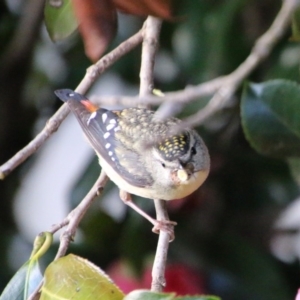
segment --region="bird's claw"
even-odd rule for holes
[[[159,234],[160,232],[161,231],[166,232],[169,236],[169,241],[171,242],[175,239],[174,228],[177,224],[176,222],[168,220],[155,220],[155,222],[154,226],[152,230],[154,233]]]

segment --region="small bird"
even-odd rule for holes
[[[113,111],[97,107],[84,96],[69,89],[61,89],[55,91],[56,96],[67,104],[77,119],[82,129],[99,158],[99,163],[107,175],[121,190],[121,199],[144,216],[157,227],[157,221],[149,216],[135,205],[131,200],[130,194],[152,199],[169,200],[179,199],[189,195],[201,186],[209,174],[210,164],[209,154],[206,146],[201,138],[195,130],[187,128],[177,134],[173,133],[175,126],[180,125],[180,120],[176,118],[170,118],[163,120],[157,120],[154,111],[142,108],[128,108]]]

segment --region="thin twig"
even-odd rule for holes
[[[140,74],[140,96],[148,95],[153,90],[153,71],[155,59],[155,55],[157,50],[160,31],[162,23],[160,19],[150,16],[146,19],[146,25],[144,31],[144,37],[142,51],[142,56]],[[160,230],[156,253],[152,271],[152,279],[151,290],[160,293],[165,285],[165,271],[169,242],[171,238],[167,232]],[[156,199],[154,200],[157,218],[160,221],[164,222],[169,220],[165,201]]]
[[[3,179],[7,176],[18,166],[39,149],[44,143],[58,128],[69,112],[68,106],[64,105],[48,120],[46,125],[42,131],[27,145],[0,167],[0,179]],[[117,47],[109,53],[103,57],[95,64],[88,69],[85,76],[76,89],[77,92],[84,94],[91,86],[100,75],[105,71],[117,60],[126,54],[137,46],[142,42],[142,29],[140,31],[122,43]]]
[[[62,234],[59,248],[55,258],[56,259],[65,255],[70,242],[73,238],[77,228],[79,224],[86,212],[93,202],[94,199],[101,194],[106,183],[109,180],[104,171],[102,171],[99,177],[89,192],[75,209],[69,213],[67,217],[68,223],[67,227]]]
[[[99,177],[93,186],[88,193],[76,208],[71,211],[65,219],[58,224],[54,225],[49,232],[54,233],[66,225],[67,227],[63,232],[61,236],[61,240],[59,248],[55,258],[55,260],[65,255],[69,245],[73,238],[80,222],[87,211],[93,202],[95,198],[101,194],[103,189],[105,185],[108,180],[108,178],[104,172],[102,171]],[[38,293],[39,293],[43,283],[42,281],[35,290],[30,296],[27,300],[34,300]]]
[[[82,93],[86,92],[100,75],[103,73],[112,65],[123,56],[135,48],[142,43],[143,39],[143,28],[141,30],[123,42],[109,53],[101,58],[98,62],[87,69],[87,73],[76,89],[77,92]]]
[[[165,271],[167,260],[167,256],[170,239],[170,237],[168,233],[164,231],[160,231],[159,236],[155,257],[153,264],[152,271],[152,276],[151,291],[161,292],[166,285],[165,275]],[[157,220],[162,221],[166,221],[170,219],[167,212],[167,208],[166,201],[160,200],[154,200],[155,208],[156,210]]]
[[[91,98],[93,102],[101,105],[105,104],[120,105],[131,107],[129,106],[136,106],[136,104],[157,105],[161,104],[163,102],[181,103],[186,104],[192,101],[194,101],[202,97],[209,96],[216,92],[224,83],[227,77],[228,76],[222,76],[224,77],[219,77],[204,83],[202,83],[196,86],[189,86],[182,90],[173,92],[168,92],[164,93],[164,97],[159,97],[152,95],[141,95],[132,97],[128,96],[92,96]]]
[[[155,17],[149,16],[146,21],[143,32],[143,39],[141,59],[140,78],[140,88],[139,95],[142,96],[147,95],[152,93],[153,87],[153,71],[155,60],[155,56],[159,43],[159,35],[161,27],[162,22]]]

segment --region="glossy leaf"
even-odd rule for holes
[[[74,12],[72,6],[72,0],[47,0],[45,6],[44,15],[45,13],[45,22],[47,30],[52,41],[56,41],[61,40],[71,35],[75,31],[78,26],[78,23],[75,17]]]
[[[28,291],[27,295],[30,295],[36,288],[40,283],[42,281],[43,277],[40,270],[39,265],[37,260],[32,262],[28,260],[18,271],[10,281],[4,290],[0,298],[2,300],[23,300],[25,291],[26,281],[27,279],[28,285]],[[29,277],[27,277],[27,272],[30,272]]]
[[[282,80],[274,80],[259,84],[249,84],[245,86],[243,93],[241,107],[242,124],[246,137],[254,149],[262,154],[280,157],[285,157],[300,156],[300,87],[294,82]]]
[[[170,19],[172,17],[171,8],[171,0],[113,0],[117,8],[118,9],[124,12],[135,15],[139,15],[144,16],[151,15],[166,19]]]
[[[148,290],[137,290],[128,294],[124,299],[125,300],[141,300],[139,299],[148,300],[222,300],[218,297],[209,295],[184,296],[176,297],[175,293],[169,293],[171,294],[165,293],[158,293],[152,292]]]
[[[83,299],[104,300],[119,300],[123,299],[124,295],[119,289],[103,271],[90,262],[80,257],[70,254],[69,255],[61,258],[51,263],[45,271],[45,277],[40,300],[68,299],[79,300]]]

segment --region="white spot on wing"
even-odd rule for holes
[[[105,138],[103,139],[107,139],[110,135],[110,133],[108,132],[106,132],[103,137]]]
[[[104,124],[107,118],[107,114],[105,113],[102,114],[102,120]]]
[[[115,161],[115,158],[113,157],[110,158],[112,159],[110,160]]]
[[[116,132],[120,130],[120,127],[118,126],[114,128],[115,133]]]
[[[109,156],[112,156],[114,154],[112,153],[114,152],[110,151],[108,152]]]
[[[116,120],[114,119],[110,119],[109,123],[114,124],[116,124]]]
[[[96,111],[92,113],[89,118],[87,122],[87,125],[89,125],[90,121],[97,116],[97,111]]]
[[[110,148],[111,144],[109,143],[108,142],[105,146],[106,149]]]
[[[69,96],[72,97],[74,96],[74,93],[69,93]]]
[[[115,127],[115,124],[110,124],[106,126],[106,130],[109,131]]]

